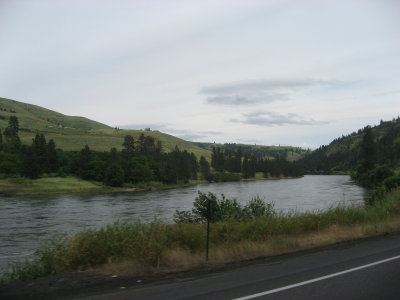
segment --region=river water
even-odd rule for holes
[[[322,210],[339,205],[363,205],[364,189],[354,184],[349,177],[344,175],[322,176],[308,175],[298,179],[291,179],[256,181],[203,184],[177,189],[141,192],[94,195],[73,195],[14,197],[0,197],[0,272],[5,269],[9,262],[29,257],[39,245],[43,241],[60,232],[72,233],[90,228],[94,228],[117,221],[130,221],[150,222],[156,219],[161,219],[170,222],[175,210],[190,210],[198,192],[212,192],[218,195],[223,194],[229,198],[236,198],[244,204],[257,195],[261,197],[267,202],[274,202],[276,210],[284,212],[293,211],[301,212]]]

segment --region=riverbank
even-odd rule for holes
[[[57,194],[86,193],[98,194],[105,193],[113,193],[134,192],[180,188],[209,182],[205,180],[191,180],[187,182],[179,182],[176,184],[164,184],[161,182],[152,182],[133,184],[122,187],[115,187],[107,186],[99,182],[82,180],[82,179],[75,177],[70,176],[66,177],[50,177],[35,179],[31,179],[19,177],[14,178],[0,179],[0,196],[25,196],[34,195]],[[288,179],[294,179],[300,177],[265,178],[257,174],[255,178],[243,179],[241,181],[271,180]]]
[[[159,182],[142,183],[140,184],[122,187],[113,187],[104,185],[100,182],[88,181],[68,176],[70,177],[52,177],[36,179],[35,180],[20,177],[16,178],[0,179],[0,196],[22,196],[33,195],[56,194],[87,193],[97,194],[104,193],[113,193],[130,192],[154,190],[168,189],[184,187],[207,182],[203,180],[192,180],[186,183],[168,184],[163,184]]]
[[[216,223],[211,226],[209,261],[205,262],[205,224],[168,224],[160,222],[145,224],[115,223],[97,230],[87,230],[72,236],[60,237],[44,245],[37,252],[33,260],[15,265],[12,272],[2,278],[3,283],[28,280],[51,275],[82,271],[91,276],[149,276],[191,270],[205,267],[212,268],[234,262],[295,252],[333,244],[346,241],[400,231],[400,189],[388,194],[374,206],[364,207],[336,207],[323,212],[297,214],[293,213],[275,214],[256,218],[240,222],[235,220]]]

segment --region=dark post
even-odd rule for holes
[[[209,255],[209,242],[210,228],[211,210],[210,204],[210,200],[208,197],[207,202],[207,228],[206,245],[206,261],[208,261]]]

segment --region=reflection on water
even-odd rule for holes
[[[212,192],[218,195],[223,194],[229,198],[236,198],[243,203],[258,195],[268,202],[274,202],[276,210],[301,212],[308,211],[323,210],[336,205],[361,205],[364,193],[363,189],[351,182],[349,176],[307,176],[297,179],[239,182],[204,184],[178,189],[144,192],[97,195],[89,195],[38,196],[18,198],[0,198],[0,269],[4,269],[7,262],[31,255],[41,242],[60,232],[73,233],[89,228],[93,228],[117,221],[133,221],[150,222],[156,219],[171,220],[175,210],[190,210],[198,191],[207,192]]]

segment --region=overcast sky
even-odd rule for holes
[[[368,125],[378,124],[380,120],[390,120],[400,114],[400,0],[355,1],[325,0],[312,1],[292,0],[193,1],[53,0],[0,0],[0,96],[45,107],[69,115],[84,116],[111,126],[136,129],[150,127],[191,141],[247,143],[269,145],[290,145],[314,148],[330,142],[335,138]]]

